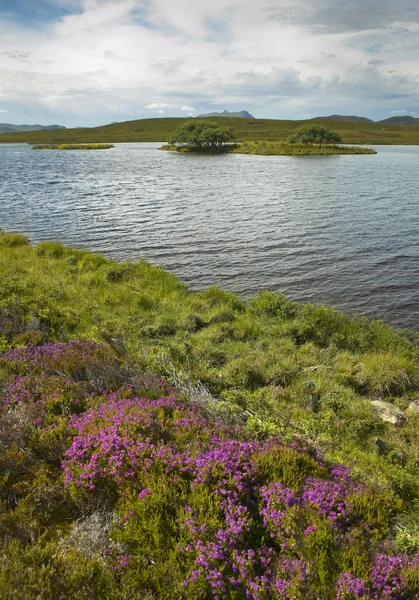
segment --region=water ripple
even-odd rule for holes
[[[0,227],[27,233],[32,240],[55,239],[77,247],[86,247],[117,259],[146,259],[176,273],[194,289],[216,284],[247,297],[263,287],[285,293],[291,298],[331,304],[347,312],[382,318],[398,326],[419,329],[419,206],[417,199],[419,184],[419,149],[412,147],[378,147],[378,156],[297,157],[199,156],[157,152],[158,144],[118,144],[113,150],[105,152],[35,152],[25,145],[0,145]]]

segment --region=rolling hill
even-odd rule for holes
[[[51,131],[17,132],[0,134],[0,143],[32,143],[36,144],[79,143],[111,143],[134,142],[165,142],[173,131],[181,124],[185,122],[186,118],[156,118],[122,122],[91,128],[62,129]],[[414,145],[419,144],[419,128],[415,125],[396,125],[370,122],[334,121],[332,128],[341,136],[344,143],[361,144],[385,144]],[[227,124],[232,128],[237,141],[285,141],[301,125],[314,122],[310,120],[301,121],[285,120],[249,119],[230,117]],[[211,121],[224,125],[226,121],[225,117],[210,117]],[[316,121],[330,127],[331,123],[328,119]]]
[[[17,125],[5,123],[0,123],[0,133],[26,132],[45,130],[52,131],[52,130],[67,129],[63,126],[57,125],[56,124],[45,126],[37,124],[33,125]]]

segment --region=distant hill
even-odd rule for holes
[[[209,117],[225,117],[240,118],[255,119],[255,117],[245,110],[238,112],[230,112],[226,110],[225,110],[221,112],[216,112],[205,114],[199,115],[198,118]]]
[[[48,130],[52,131],[53,130],[66,129],[66,127],[54,124],[54,125],[43,126],[38,124],[32,125],[16,125],[4,123],[0,123],[0,133],[26,132],[39,131],[44,130]]]
[[[403,116],[398,116],[392,117],[382,120],[376,122],[364,117],[353,116],[335,115],[326,116],[316,117],[310,120],[328,120],[348,122],[359,123],[375,123],[380,124],[397,126],[402,125],[419,125],[419,118],[415,118],[407,115]]]
[[[363,123],[371,122],[375,122],[370,119],[364,117],[354,116],[334,115],[332,115],[328,116],[324,116],[316,117],[310,120],[332,120],[348,122],[354,122],[354,123],[358,122]]]
[[[4,133],[0,135],[0,143],[11,143],[54,144],[150,142],[158,142],[165,143],[178,126],[185,123],[185,117],[169,118],[159,118],[134,120],[100,127],[63,129],[52,131],[40,131]],[[329,121],[323,121],[341,136],[344,143],[351,144],[410,144],[419,145],[419,126],[398,125],[388,125],[371,122]],[[211,121],[223,126],[227,125],[232,128],[235,138],[238,142],[253,141],[271,141],[275,142],[286,141],[289,136],[293,135],[298,127],[304,124],[313,124],[317,121],[299,120],[298,121],[239,118],[211,117]]]
[[[380,124],[391,125],[419,125],[419,118],[415,118],[411,116],[405,115],[407,116],[397,116],[391,117],[380,121],[376,122]]]

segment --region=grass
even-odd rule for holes
[[[82,128],[51,131],[29,132],[0,134],[0,142],[7,143],[57,144],[66,143],[165,142],[176,128],[185,122],[185,118],[158,118],[130,121],[92,128]],[[419,144],[419,126],[392,126],[374,123],[333,122],[321,120],[317,122],[331,128],[341,136],[344,143],[351,144]],[[223,126],[227,125],[232,127],[235,137],[239,142],[252,141],[263,141],[286,142],[289,136],[293,134],[298,127],[313,121],[273,120],[263,119],[215,118],[208,119]]]
[[[112,144],[46,144],[42,145],[34,145],[33,148],[35,150],[101,150],[110,149],[114,147]]]
[[[144,261],[117,263],[87,251],[71,249],[54,242],[44,242],[35,247],[22,235],[0,233],[0,354],[28,344],[65,343],[73,339],[86,340],[50,356],[39,373],[33,360],[0,359],[0,399],[15,398],[16,406],[4,405],[0,412],[0,480],[2,585],[24,598],[102,598],[105,588],[110,598],[168,598],[191,564],[189,554],[179,556],[175,541],[197,548],[197,541],[189,525],[178,538],[176,521],[185,517],[181,502],[190,503],[200,526],[207,521],[209,542],[227,519],[216,503],[217,491],[199,483],[192,490],[189,479],[165,478],[157,461],[154,469],[131,482],[122,476],[133,467],[125,463],[119,481],[107,480],[107,446],[100,436],[113,423],[119,423],[122,445],[141,435],[135,408],[129,408],[133,393],[143,399],[173,394],[188,406],[195,406],[188,420],[202,411],[208,421],[181,429],[174,448],[178,453],[214,438],[212,427],[219,420],[228,439],[254,444],[279,436],[287,447],[261,451],[255,459],[261,481],[278,482],[299,491],[309,473],[316,479],[328,478],[329,461],[338,461],[350,467],[355,480],[369,487],[350,501],[368,525],[368,530],[350,530],[351,545],[340,545],[338,532],[304,506],[301,513],[289,512],[290,526],[315,526],[318,533],[289,554],[315,563],[310,591],[322,598],[335,600],[330,588],[341,567],[366,578],[374,546],[390,538],[397,552],[419,552],[419,483],[417,475],[419,456],[419,415],[411,404],[419,401],[419,337],[416,332],[398,331],[382,322],[348,316],[329,307],[291,302],[279,294],[263,291],[245,303],[234,295],[213,287],[195,293],[169,273]],[[155,425],[145,439],[175,443],[169,434],[182,413],[163,404],[144,418]],[[401,428],[381,421],[370,401],[381,397],[406,413],[407,422]],[[74,438],[75,461],[66,465],[71,482],[65,488],[60,463]],[[68,425],[69,415],[92,411],[87,422],[74,421],[81,437],[78,443]],[[177,590],[178,598],[213,597],[208,590],[202,596],[193,585],[190,592]],[[161,490],[144,504],[137,494],[149,488]],[[256,522],[250,534],[255,544],[263,543],[263,534]],[[297,454],[291,443],[297,437],[312,450]],[[94,480],[94,491],[75,485],[87,479]],[[214,486],[220,473],[220,461],[211,472]],[[414,573],[409,571],[409,581],[416,586]],[[159,429],[161,420],[171,418],[167,425]],[[110,413],[99,409],[108,402]],[[117,389],[119,399],[108,396]]]
[[[252,155],[271,155],[292,156],[323,155],[370,154],[376,154],[375,150],[369,148],[365,148],[350,146],[325,145],[320,147],[318,146],[310,146],[299,144],[292,144],[285,142],[245,142],[238,144],[233,144],[225,145],[219,153],[249,154]],[[160,150],[192,153],[197,151],[195,149],[187,146],[165,145],[159,148]]]
[[[354,154],[377,154],[374,149],[349,146],[323,145],[325,146],[310,146],[299,144],[292,144],[284,142],[245,142],[238,145],[238,147],[232,150],[233,153],[242,154],[265,155],[329,155]]]

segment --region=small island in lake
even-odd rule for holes
[[[32,148],[35,150],[104,150],[114,148],[114,145],[110,144],[44,144],[34,145]]]
[[[307,146],[300,144],[292,144],[285,142],[275,142],[256,141],[234,144],[229,144],[214,153],[246,154],[259,155],[296,156],[319,155],[336,155],[359,154],[378,154],[373,148],[364,148],[355,146],[327,145],[319,147],[317,146]],[[158,149],[160,150],[182,152],[215,152],[208,150],[199,150],[193,147],[186,146],[164,145]]]
[[[219,126],[215,123],[203,121],[190,121],[178,127],[168,139],[168,144],[161,147],[160,150],[183,152],[228,153],[264,155],[320,155],[355,154],[377,154],[374,149],[342,145],[342,139],[337,133],[324,126],[317,124],[301,126],[288,138],[287,142],[279,141],[250,141],[242,143],[235,143],[232,129]]]

